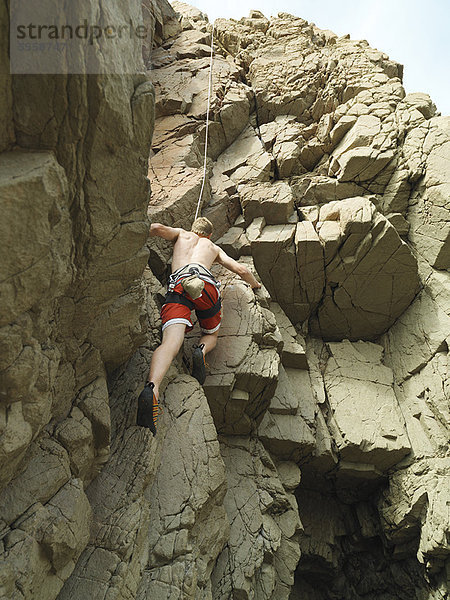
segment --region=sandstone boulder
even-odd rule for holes
[[[224,174],[229,177],[235,184],[242,184],[253,181],[258,182],[269,181],[271,172],[272,158],[265,150],[263,144],[252,126],[248,125],[235,141],[219,156],[214,167],[214,175]]]
[[[289,222],[291,218],[296,216],[294,213],[294,205],[292,193],[289,185],[283,182],[277,182],[273,183],[250,183],[238,186],[239,195],[245,221],[248,226],[255,218],[263,216],[267,224],[276,224]]]
[[[252,252],[257,270],[271,294],[294,323],[310,318],[312,332],[327,339],[373,339],[387,329],[412,301],[419,288],[417,265],[407,245],[402,241],[389,221],[376,212],[374,205],[364,198],[353,198],[348,200],[331,202],[321,208],[317,221],[305,220],[296,224],[268,225],[251,242]]]
[[[373,467],[382,474],[410,452],[411,446],[406,432],[403,418],[393,388],[393,375],[391,369],[381,364],[383,350],[381,346],[367,342],[353,342],[344,341],[339,343],[331,343],[327,345],[330,355],[324,374],[325,387],[332,412],[332,418],[330,422],[342,462],[347,463],[341,466],[348,473],[352,468],[349,463],[355,463],[354,476],[371,477],[375,475]],[[368,464],[368,470],[357,468]]]
[[[311,323],[313,332],[329,339],[336,339],[347,336],[351,339],[373,339],[388,328],[413,300],[419,288],[416,262],[407,246],[399,237],[396,231],[385,218],[375,213],[373,205],[366,200],[357,198],[325,206],[321,215],[322,222],[338,220],[342,237],[338,237],[337,229],[325,229],[323,239],[328,262],[325,267],[325,288],[323,300]],[[332,211],[336,209],[340,212],[337,220]],[[332,256],[339,243],[337,253]],[[342,326],[341,333],[337,332]]]

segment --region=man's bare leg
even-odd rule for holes
[[[163,378],[180,349],[183,343],[184,339],[186,325],[182,323],[175,323],[164,329],[161,345],[154,351],[151,362],[149,376],[148,380],[153,382],[155,396],[159,398],[159,388]]]
[[[205,355],[209,352],[214,349],[217,343],[218,339],[219,330],[217,330],[217,331],[211,334],[203,334],[200,340],[199,345],[204,344],[203,353]]]

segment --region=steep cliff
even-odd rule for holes
[[[2,557],[0,590],[3,598],[55,598],[88,543],[92,524],[92,508],[85,489],[98,474],[110,455],[111,430],[108,376],[146,340],[145,317],[142,310],[144,291],[141,278],[148,256],[145,245],[148,230],[146,166],[154,121],[154,90],[141,65],[135,63],[135,48],[131,40],[125,60],[134,75],[9,75],[8,52],[8,12],[5,2],[1,6],[2,46],[0,164],[1,239],[0,384],[0,454]],[[140,2],[134,1],[126,7],[117,2],[111,3],[111,15],[119,22],[126,19],[143,20]],[[93,18],[100,18],[100,7],[91,5]],[[64,5],[54,19],[64,19]]]
[[[207,172],[202,211],[215,225],[215,239],[231,255],[248,265],[261,278],[264,290],[255,294],[241,281],[217,267],[223,294],[223,320],[217,349],[208,355],[209,371],[203,388],[189,374],[190,351],[199,334],[194,328],[168,374],[162,393],[163,412],[156,437],[135,425],[136,401],[160,335],[159,311],[170,260],[170,243],[147,238],[148,220],[190,227],[202,184],[211,30],[205,14],[185,4],[160,0],[133,1],[126,6],[110,3],[117,16],[151,26],[154,42],[143,46],[144,65],[135,63],[136,46],[123,59],[135,75],[2,76],[0,99],[0,180],[2,209],[0,419],[1,533],[0,596],[13,600],[36,599],[287,600],[435,600],[447,598],[450,577],[448,345],[450,330],[449,274],[450,118],[440,116],[427,94],[404,94],[401,66],[363,41],[352,41],[285,13],[269,20],[256,10],[243,20],[216,20]],[[7,36],[0,37],[0,60],[8,63]],[[7,10],[1,6],[2,30],[7,31]],[[149,199],[145,174],[152,184]]]

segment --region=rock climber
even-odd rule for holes
[[[202,216],[194,221],[190,231],[154,223],[150,226],[150,236],[157,236],[173,242],[172,273],[169,278],[168,289],[161,311],[162,325],[162,343],[153,353],[148,380],[138,400],[137,425],[149,428],[155,436],[158,411],[159,388],[163,378],[182,345],[186,331],[192,330],[191,311],[195,310],[202,332],[199,345],[194,347],[192,358],[192,374],[202,385],[206,379],[205,355],[216,347],[221,319],[220,284],[209,270],[213,263],[218,263],[239,276],[254,289],[261,288],[260,284],[245,265],[240,264],[229,256],[218,246],[210,240],[213,229],[212,223]]]

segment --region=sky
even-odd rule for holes
[[[260,10],[267,18],[280,12],[287,12],[312,22],[322,29],[329,29],[339,35],[350,34],[351,39],[366,39],[372,47],[384,52],[392,59],[404,65],[404,86],[407,92],[424,92],[430,95],[438,110],[444,115],[450,115],[450,0],[267,0],[222,0],[216,3],[209,0],[184,0],[207,14],[211,22],[218,17],[239,19],[248,16],[250,9]]]

